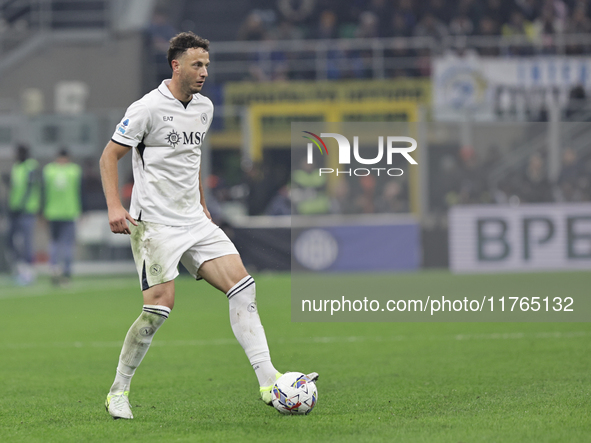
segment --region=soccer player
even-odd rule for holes
[[[128,397],[132,377],[147,352],[154,335],[168,317],[174,305],[175,290],[174,279],[178,274],[177,266],[180,261],[196,280],[203,279],[226,294],[229,301],[231,328],[242,346],[257,376],[262,400],[270,405],[272,384],[281,375],[272,364],[264,330],[257,311],[254,280],[247,272],[235,247],[221,229],[212,222],[206,205],[200,173],[201,146],[213,119],[213,106],[210,100],[199,93],[208,74],[209,58],[209,41],[187,31],[172,37],[167,55],[173,79],[163,81],[159,87],[131,105],[105,148],[100,161],[102,181],[108,207],[109,222],[112,232],[131,235],[131,244],[143,294],[143,311],[127,333],[120,356],[115,379],[106,401],[107,411],[115,418],[133,419]],[[131,150],[135,185],[134,185],[129,213],[123,208],[118,194],[117,162]]]

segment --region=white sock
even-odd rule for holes
[[[230,316],[231,327],[238,341],[243,348],[255,372],[261,387],[265,387],[274,384],[277,371],[272,364],[265,334],[264,329],[261,323],[256,304],[256,289],[254,280],[250,275],[241,280],[226,293],[229,300]]]
[[[155,333],[169,316],[171,309],[167,307],[158,305],[144,305],[142,313],[130,328],[126,336],[121,352],[114,382],[109,393],[113,394],[124,391],[129,391],[131,380],[137,368],[146,354],[149,348]]]

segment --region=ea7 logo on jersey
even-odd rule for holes
[[[173,121],[173,116],[163,116],[163,121]]]

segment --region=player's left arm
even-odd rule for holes
[[[203,210],[206,216],[211,220],[212,220],[211,214],[210,213],[207,208],[205,200],[205,196],[202,179],[201,176],[201,168],[199,171],[199,186],[200,198],[200,202],[203,208]]]

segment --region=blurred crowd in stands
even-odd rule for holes
[[[562,33],[587,33],[591,31],[590,9],[587,0],[426,0],[418,2],[410,0],[356,0],[344,2],[336,0],[279,0],[260,3],[268,6],[255,9],[246,17],[237,34],[237,40],[259,41],[268,39],[283,40],[307,38],[312,39],[430,36],[439,39],[448,35],[468,36],[473,35],[522,35],[534,40],[547,35]]]
[[[269,7],[255,9],[245,18],[236,35],[238,40],[267,42],[304,39],[340,39],[342,45],[326,52],[327,79],[373,77],[372,52],[347,48],[346,40],[352,38],[422,37],[431,39],[418,48],[401,42],[385,48],[384,58],[396,58],[396,68],[387,72],[387,76],[430,76],[430,55],[449,50],[463,54],[471,53],[485,56],[508,55],[529,55],[535,53],[551,54],[557,51],[555,36],[566,34],[582,34],[591,32],[591,11],[586,0],[428,0],[417,2],[410,0],[355,0],[347,2],[328,0],[290,2],[281,0],[269,3]],[[293,68],[295,55],[274,49],[270,54],[261,51],[256,60],[258,69],[250,68],[251,79],[259,81],[299,79],[307,79],[306,75]],[[501,47],[496,45],[472,47],[469,36],[484,36],[522,37],[526,45]],[[568,54],[589,53],[591,45],[584,42],[566,45],[564,52]],[[460,38],[450,47],[440,46],[447,36]],[[259,62],[268,59],[267,70]],[[409,64],[408,57],[415,58],[414,62]]]
[[[258,52],[252,54],[251,63],[242,79],[261,81],[304,80],[317,78],[314,69],[303,69],[304,64],[310,61],[311,54],[288,52],[272,47],[273,42],[308,39],[337,40],[341,43],[326,50],[326,79],[369,78],[375,75],[371,50],[350,49],[347,45],[347,39],[357,38],[424,37],[430,39],[417,46],[401,42],[384,47],[383,58],[396,60],[395,67],[386,67],[386,76],[430,76],[430,55],[448,51],[464,54],[472,53],[484,56],[550,54],[562,51],[567,54],[582,54],[591,52],[591,42],[583,41],[566,44],[563,49],[557,36],[591,33],[591,7],[587,0],[427,0],[418,2],[410,0],[263,0],[251,3],[256,5],[236,27],[235,40],[266,43]],[[147,31],[149,57],[154,59],[158,79],[165,78],[169,69],[165,57],[166,43],[182,24],[172,25],[164,10],[157,10]],[[503,45],[495,44],[474,46],[469,39],[473,36],[506,37],[522,37],[522,45]],[[461,37],[452,44],[443,46],[446,37]]]
[[[436,173],[432,178],[430,185],[430,207],[433,212],[445,213],[451,206],[462,204],[498,204],[518,206],[523,203],[574,202],[591,202],[591,152],[580,153],[569,147],[563,148],[560,174],[554,181],[549,178],[547,154],[540,152],[535,152],[529,155],[524,164],[518,167],[510,168],[497,180],[493,180],[492,173],[502,164],[502,154],[498,146],[492,145],[480,159],[472,146],[464,146],[458,149],[456,155],[448,153],[440,158]]]

